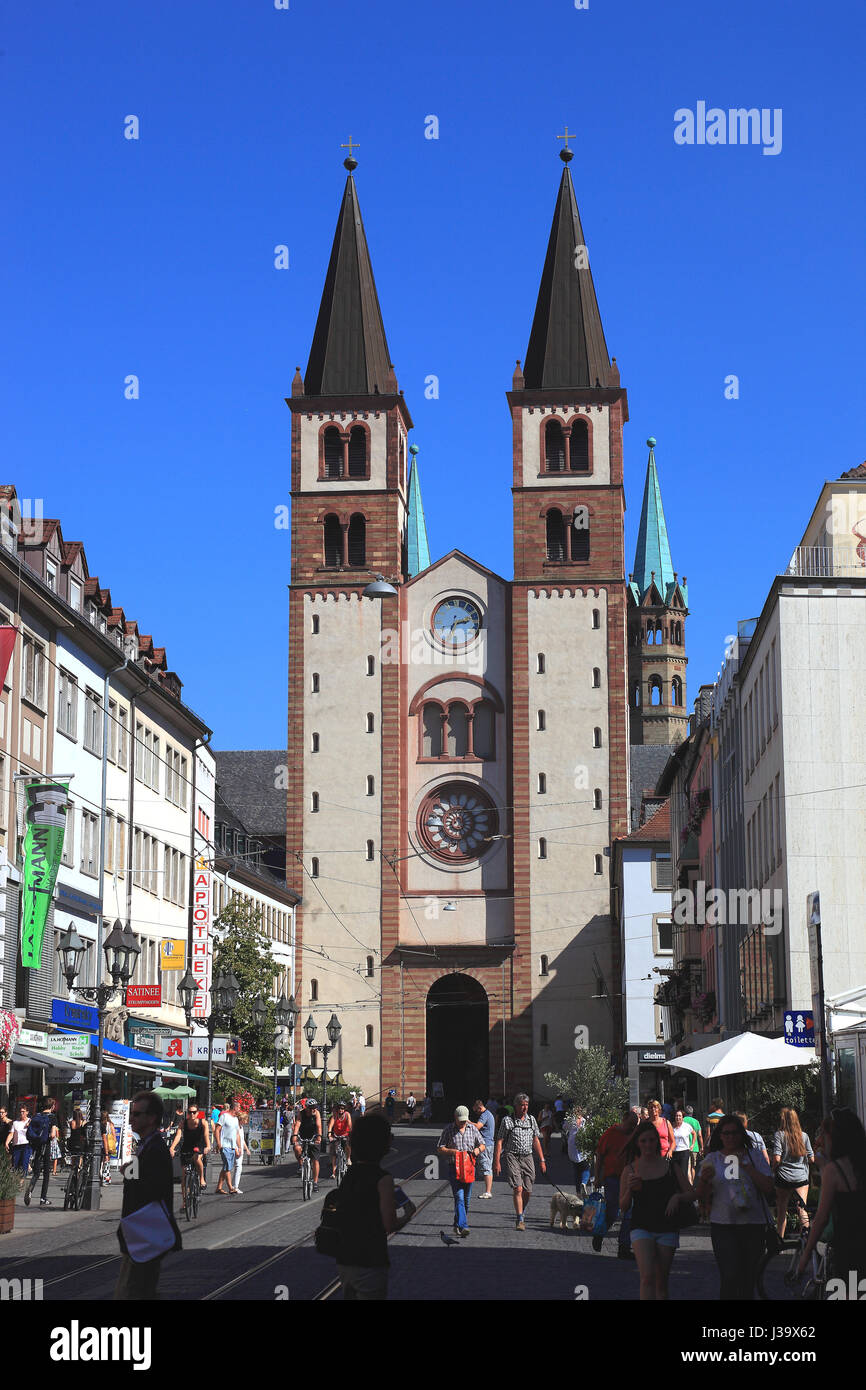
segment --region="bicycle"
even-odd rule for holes
[[[302,1188],[302,1196],[305,1201],[312,1197],[313,1187],[312,1164],[309,1151],[312,1140],[306,1138],[300,1140],[302,1152],[300,1172]]]
[[[196,1156],[199,1150],[195,1150],[193,1154],[186,1157],[183,1163],[184,1189],[184,1212],[189,1223],[197,1217],[201,1186]]]
[[[823,1254],[815,1247],[803,1274],[798,1274],[798,1267],[809,1237],[809,1226],[804,1227],[801,1220],[797,1239],[785,1239],[778,1253],[768,1253],[762,1259],[758,1267],[756,1283],[759,1298],[769,1301],[823,1301],[826,1297],[826,1285],[830,1275],[831,1250],[825,1243]],[[814,1214],[797,1195],[797,1204],[813,1218]]]
[[[333,1141],[336,1145],[336,1150],[334,1158],[334,1167],[333,1174],[336,1187],[339,1188],[348,1170],[348,1162],[345,1138],[337,1135]]]

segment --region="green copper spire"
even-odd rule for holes
[[[409,446],[411,461],[408,489],[407,551],[408,576],[412,578],[430,566],[430,555],[416,457],[419,448],[413,444]]]
[[[654,454],[655,438],[650,437],[647,441],[649,456],[635,559],[633,583],[641,599],[654,581],[663,602],[667,602],[676,587],[676,578],[673,569],[668,536]]]

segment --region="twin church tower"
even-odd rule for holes
[[[288,852],[288,883],[297,892],[296,997],[304,1015],[312,1011],[323,1043],[329,1016],[337,1013],[343,1034],[327,1065],[369,1095],[432,1093],[443,1115],[456,1104],[522,1089],[545,1093],[544,1074],[568,1069],[579,1037],[617,1051],[621,995],[618,930],[611,916],[609,845],[629,830],[629,743],[674,744],[685,734],[685,586],[673,573],[654,456],[650,453],[635,570],[627,581],[624,565],[623,427],[629,411],[615,360],[609,358],[568,164],[567,147],[528,348],[507,394],[513,430],[514,575],[509,581],[456,549],[431,563],[409,412],[389,352],[352,170],[351,160],[307,368],[292,383]],[[382,596],[364,596],[375,574],[390,582]]]

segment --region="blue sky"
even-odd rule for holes
[[[5,327],[0,391],[8,480],[85,545],[91,570],[168,655],[189,703],[215,729],[215,747],[284,747],[286,720],[288,533],[273,526],[274,509],[288,501],[288,396],[295,365],[305,368],[343,186],[341,141],[359,141],[357,184],[392,357],[413,416],[433,558],[457,546],[508,578],[512,574],[510,421],[504,395],[526,348],[560,172],[557,132],[576,131],[572,170],[609,348],[628,390],[626,556],[632,567],[649,434],[654,437],[675,568],[689,578],[689,701],[719,667],[726,633],[761,609],[770,581],[797,544],[823,481],[863,461],[864,299],[863,10],[850,4],[734,0],[709,12],[692,4],[556,0],[421,4],[295,0],[282,12],[269,0],[140,0],[70,4],[13,7],[0,37],[6,207],[0,239]],[[783,109],[782,149],[674,144],[674,111],[697,105]],[[140,116],[140,140],[123,139],[126,115]],[[139,375],[140,400],[124,400],[124,378]],[[274,246],[289,245],[290,269],[274,269]],[[439,400],[424,400],[427,375],[440,377]],[[439,117],[439,140],[423,138],[427,115]],[[725,377],[739,377],[739,400],[725,400]]]

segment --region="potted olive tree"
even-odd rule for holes
[[[0,1150],[0,1235],[11,1232],[14,1225],[15,1199],[21,1188],[23,1179],[21,1174],[12,1167],[8,1154],[5,1150]]]

